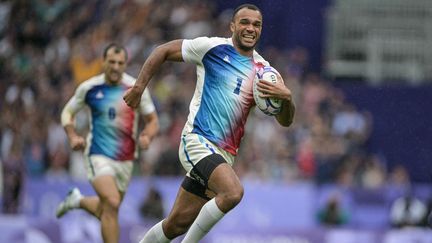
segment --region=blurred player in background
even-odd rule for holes
[[[197,242],[229,211],[239,203],[243,195],[243,187],[232,167],[241,139],[244,133],[244,128],[250,109],[255,105],[252,92],[252,87],[257,66],[269,64],[254,50],[262,30],[262,13],[255,5],[245,4],[235,9],[230,25],[232,38],[202,37],[191,40],[175,40],[157,47],[145,62],[134,86],[126,92],[124,99],[130,107],[138,107],[142,94],[151,78],[165,61],[182,61],[197,64],[197,80],[196,89],[190,105],[190,113],[182,134],[179,152],[180,159],[187,174],[180,188],[174,205],[168,217],[151,228],[140,242],[143,243],[168,242],[172,239],[187,232],[182,242]],[[295,109],[291,97],[291,92],[281,81],[275,84],[260,81],[258,90],[265,93],[264,97],[272,97],[284,100],[282,110],[275,118],[283,126],[289,126],[292,122]]]
[[[116,44],[109,44],[104,51],[103,56],[104,73],[94,77],[80,84],[62,111],[61,120],[69,140],[69,144],[73,150],[84,150],[88,177],[98,196],[82,196],[78,188],[72,189],[66,198],[57,208],[57,217],[61,217],[71,209],[80,208],[85,210],[96,217],[101,221],[101,229],[102,237],[105,243],[117,243],[119,238],[118,211],[131,177],[133,165],[133,160],[137,158],[137,148],[136,137],[142,149],[147,149],[152,139],[157,133],[159,128],[157,115],[148,90],[144,91],[139,104],[133,109],[126,105],[122,98],[124,92],[134,84],[135,79],[124,72],[127,64],[127,53],[124,47]],[[86,140],[76,132],[74,125],[74,115],[86,105],[89,107],[91,112],[90,131]],[[146,123],[145,127],[138,136],[137,131],[138,127],[139,115],[143,115],[143,119]]]

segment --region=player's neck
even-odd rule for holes
[[[105,77],[105,83],[111,86],[115,86],[120,84],[120,80],[116,81],[110,80]]]
[[[253,49],[251,50],[243,50],[237,47],[235,47],[235,48],[239,54],[241,54],[243,56],[251,58],[253,55]]]
[[[242,48],[237,44],[233,38],[232,36],[231,40],[233,45],[235,49],[240,55],[251,58],[253,57],[254,48],[248,49],[247,50],[243,48]]]
[[[115,79],[111,78],[110,77],[107,73],[104,73],[104,77],[105,83],[111,86],[115,86],[120,84],[123,77],[123,74],[119,75],[121,76],[116,78]]]

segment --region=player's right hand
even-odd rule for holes
[[[139,106],[141,100],[142,92],[144,91],[140,91],[137,87],[134,86],[134,87],[128,89],[125,93],[123,97],[123,99],[129,107],[136,108]]]
[[[72,149],[76,151],[79,150],[83,150],[85,148],[86,142],[84,138],[80,136],[74,136],[69,139],[69,143]]]

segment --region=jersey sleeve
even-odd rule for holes
[[[200,63],[204,55],[214,46],[213,43],[209,37],[197,37],[199,38],[191,39],[187,39],[183,40],[182,45],[182,55],[183,59],[185,62],[197,64]]]
[[[143,93],[140,104],[140,113],[146,115],[151,113],[155,111],[155,107],[151,97],[150,93],[147,88],[146,88]]]
[[[61,114],[61,122],[63,126],[73,123],[73,118],[76,113],[85,105],[85,97],[88,90],[83,84],[79,86],[78,87],[74,94],[64,107]]]

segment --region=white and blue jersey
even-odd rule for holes
[[[76,90],[74,95],[65,106],[62,112],[68,112],[72,117],[76,113],[86,104],[90,109],[90,131],[87,137],[87,146],[84,152],[88,155],[104,155],[116,161],[129,161],[135,159],[137,154],[136,147],[136,142],[139,114],[150,114],[156,110],[147,89],[144,91],[139,108],[135,110],[126,105],[123,99],[124,92],[135,84],[135,78],[123,73],[121,83],[117,85],[110,85],[105,82],[105,75],[101,74],[81,83]],[[66,124],[72,121],[65,121],[62,116],[62,123]]]
[[[235,156],[241,140],[244,134],[244,127],[251,107],[255,105],[252,89],[258,63],[265,65],[269,64],[258,53],[254,52],[253,57],[247,57],[240,54],[235,50],[231,38],[205,37],[201,37],[191,40],[183,40],[182,49],[182,55],[184,62],[193,63],[197,65],[197,82],[195,92],[190,104],[190,112],[182,134],[194,133],[199,134],[226,151]]]

